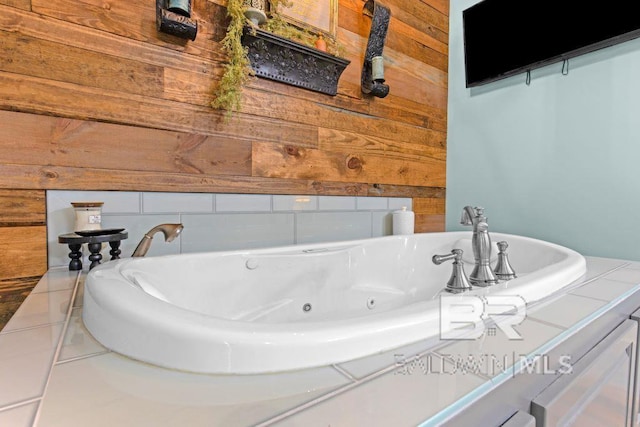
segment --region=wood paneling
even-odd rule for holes
[[[0,0],[0,4],[9,6],[29,11],[31,8],[31,0]]]
[[[252,175],[267,178],[308,179],[319,180],[325,178],[332,181],[385,183],[414,186],[444,187],[445,180],[444,169],[440,164],[444,161],[426,157],[414,160],[406,157],[383,155],[353,151],[338,152],[305,148],[289,145],[282,146],[278,144],[256,143],[253,147],[252,157],[253,163]]]
[[[17,227],[0,227],[0,280],[18,278],[31,277],[41,275],[45,273],[47,268],[46,238],[46,226],[21,226]]]
[[[0,48],[5,54],[0,57],[0,69],[7,72],[28,76],[38,77],[58,81],[63,81],[84,86],[100,88],[105,90],[153,96],[159,96],[162,91],[163,68],[158,66],[122,58],[113,57],[87,49],[76,48],[68,45],[13,33],[1,32],[0,37]]]
[[[45,194],[44,190],[8,190],[0,189],[0,330],[1,330],[47,268],[46,207]]]
[[[243,110],[227,122],[223,113],[210,108],[213,90],[225,64],[219,42],[225,32],[225,1],[194,1],[194,13],[201,25],[196,42],[183,41],[155,32],[153,5],[142,0],[128,2],[108,1],[32,0],[33,13],[18,7],[0,6],[0,45],[7,54],[0,61],[0,111],[4,129],[0,136],[0,161],[4,166],[0,188],[43,188],[190,191],[286,192],[310,187],[345,194],[384,193],[382,189],[393,188],[406,198],[445,188],[447,63],[447,39],[438,36],[448,30],[447,12],[441,1],[389,2],[393,16],[385,49],[387,81],[392,91],[387,99],[368,98],[359,91],[361,64],[371,19],[363,15],[361,0],[341,0],[339,38],[352,62],[341,79],[337,96],[333,97],[265,80],[254,79],[244,90]],[[147,178],[163,172],[170,174],[150,183]],[[24,165],[23,173],[12,177],[17,165]]]
[[[126,126],[70,119],[0,111],[0,122],[4,123],[0,137],[0,157],[7,163],[30,165],[36,157],[44,164],[80,168],[163,172],[214,175],[251,175],[251,142],[229,136],[211,136],[144,128],[131,128]],[[136,150],[126,150],[128,144],[135,145]],[[22,148],[17,151],[16,144]],[[30,137],[24,138],[26,132]]]
[[[250,187],[251,193],[262,194],[302,194],[407,197],[444,197],[445,192],[443,188],[433,187],[419,187],[387,184],[306,180],[280,179],[266,179],[253,177],[221,176],[212,177],[152,172],[123,171],[103,169],[73,168],[46,166],[0,165],[0,180],[16,188],[31,188],[36,187],[50,189],[77,189],[80,181],[84,187],[97,190],[204,192],[215,191],[225,193],[247,193]]]
[[[27,278],[0,280],[0,332],[12,316],[39,281],[39,277],[29,277]]]
[[[6,190],[0,189],[0,227],[15,226],[46,225],[45,198],[45,192],[42,190]]]
[[[415,216],[415,228],[416,232],[424,232],[443,231],[445,227],[445,199],[442,197],[414,197],[412,203]]]

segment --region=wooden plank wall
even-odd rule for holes
[[[156,32],[153,0],[0,0],[0,139],[0,188],[43,189],[82,189],[245,192],[249,193],[362,195],[414,197],[429,210],[417,213],[437,216],[420,222],[442,228],[445,188],[448,14],[448,0],[385,0],[393,14],[385,49],[386,77],[392,93],[385,99],[363,97],[358,83],[371,20],[362,13],[363,0],[339,0],[339,40],[346,48],[346,57],[352,61],[340,80],[338,96],[333,97],[257,78],[246,87],[243,111],[226,123],[221,112],[209,108],[213,90],[225,64],[220,45],[226,26],[225,0],[193,0],[194,15],[199,25],[198,38],[193,42]]]
[[[39,278],[47,269],[46,233],[45,216],[45,190],[6,190],[0,189],[0,331],[37,282]]]
[[[46,240],[43,230],[43,189],[67,189],[390,196],[413,197],[418,231],[439,231],[444,229],[444,214],[447,112],[448,0],[382,0],[393,12],[384,53],[390,94],[386,99],[364,97],[360,90],[360,73],[371,21],[362,13],[364,0],[339,0],[339,40],[351,62],[340,79],[338,96],[333,97],[262,79],[254,79],[244,90],[243,110],[229,121],[209,106],[215,86],[223,70],[225,60],[220,43],[226,28],[226,0],[193,0],[193,15],[200,25],[195,42],[156,32],[155,0],[0,0],[0,187],[6,200],[25,200],[33,197],[42,204],[27,204],[19,216],[37,216],[29,225],[8,221],[2,226],[0,279],[17,267],[5,260],[16,247],[2,243],[15,240],[16,234],[38,240],[37,247],[24,246],[24,256],[12,253],[9,257],[20,259],[21,278],[40,272]]]

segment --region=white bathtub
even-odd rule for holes
[[[242,251],[200,253],[148,258],[132,258],[106,263],[92,270],[85,281],[83,321],[95,338],[108,348],[136,359],[165,367],[194,372],[241,374],[283,371],[342,362],[436,336],[439,332],[439,295],[451,273],[451,262],[437,266],[430,261],[433,254],[448,254],[454,248],[464,249],[467,275],[473,267],[470,232],[448,232],[385,237],[354,241]],[[520,236],[492,233],[492,241],[506,240],[509,244],[509,259],[519,278],[487,288],[477,288],[464,295],[518,295],[529,303],[552,294],[585,274],[585,260],[580,254],[564,247]]]

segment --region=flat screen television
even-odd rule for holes
[[[463,23],[466,81],[466,87],[478,86],[556,62],[629,40],[640,36],[640,4],[635,0],[612,0],[594,3],[581,0],[484,0],[463,11]]]

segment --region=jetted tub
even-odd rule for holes
[[[90,271],[85,283],[83,317],[85,325],[95,338],[108,348],[136,359],[168,368],[205,373],[247,374],[291,370],[342,362],[437,336],[439,332],[439,296],[451,274],[451,262],[435,266],[430,259],[435,254],[449,254],[455,247],[463,250],[467,276],[474,267],[470,232],[445,232],[255,250],[200,253],[144,258],[130,258],[106,263]],[[487,288],[477,288],[462,295],[517,295],[529,303],[556,292],[584,274],[586,266],[584,258],[575,251],[550,243],[521,236],[491,233],[493,242],[504,240],[509,243],[509,258],[518,278]],[[491,257],[496,258],[495,246]]]

